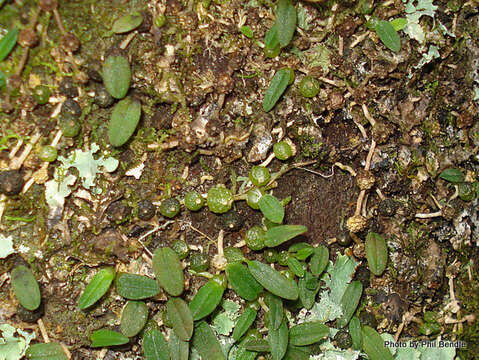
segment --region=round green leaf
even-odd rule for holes
[[[248,261],[248,267],[250,271],[253,276],[262,286],[273,294],[285,299],[292,300],[296,300],[298,297],[298,291],[297,284],[292,280],[288,279],[282,275],[277,271],[273,269],[269,266],[258,261]]]
[[[109,55],[106,59],[103,65],[102,70],[103,81],[106,88],[109,93],[113,97],[117,99],[121,99],[125,97],[129,89],[131,80],[131,74],[130,65],[128,60],[125,56],[117,55]]]
[[[148,319],[148,308],[144,302],[138,301],[128,301],[122,312],[120,326],[120,330],[122,334],[128,337],[132,337],[138,334],[143,328],[145,326]]]
[[[100,270],[92,279],[85,289],[78,302],[78,307],[81,309],[85,309],[89,307],[99,300],[108,290],[115,276],[115,271],[112,267],[108,267]]]
[[[239,262],[235,262],[227,265],[225,270],[228,281],[234,291],[241,297],[246,300],[251,301],[257,299],[263,288],[255,279],[251,274],[247,267]]]
[[[183,270],[177,254],[170,247],[165,247],[155,250],[152,261],[153,263],[153,269],[156,277],[161,287],[163,287],[167,293],[173,296],[179,296],[183,292],[184,286]]]
[[[269,220],[275,223],[282,223],[284,216],[284,208],[280,201],[275,197],[273,195],[265,194],[260,199],[258,203],[260,209],[264,216]]]
[[[25,354],[26,358],[30,360],[42,360],[46,359],[51,360],[66,360],[67,357],[61,346],[57,343],[51,343],[42,343],[30,345]]]
[[[108,137],[111,145],[118,147],[127,142],[134,132],[139,122],[141,115],[141,105],[139,101],[131,98],[127,98],[118,102],[115,106],[112,113],[108,128]]]
[[[170,298],[167,304],[167,314],[168,318],[172,325],[173,329],[180,339],[184,341],[189,341],[193,333],[193,318],[190,309],[186,303],[180,298]]]
[[[377,233],[369,232],[366,238],[365,246],[366,256],[370,270],[377,276],[380,276],[384,271],[386,267],[388,257],[388,253],[386,243],[383,237]]]
[[[129,342],[129,338],[118,332],[106,329],[101,329],[94,332],[90,335],[90,339],[92,343],[91,347],[102,347],[122,345]]]
[[[135,275],[137,274],[120,273],[115,280],[116,289],[119,295],[127,299],[132,300],[137,300],[144,299],[155,296],[159,293],[159,286],[155,280],[145,276]]]
[[[124,16],[116,20],[113,25],[112,30],[114,33],[119,34],[128,32],[133,30],[137,28],[142,24],[143,20],[143,16],[138,12],[134,12],[134,13]]]
[[[224,287],[220,286],[216,281],[212,279],[200,288],[192,300],[189,305],[193,318],[196,321],[201,319],[207,316],[212,313],[221,301],[224,291]]]
[[[34,310],[38,308],[41,302],[41,298],[40,289],[36,280],[31,270],[25,266],[19,265],[14,268],[11,273],[11,282],[14,293],[17,299],[21,305],[25,308],[29,310]]]

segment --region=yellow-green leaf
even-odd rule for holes
[[[19,31],[18,29],[12,29],[8,31],[8,32],[0,41],[0,61],[2,61],[8,56],[15,45],[16,43]]]
[[[51,343],[42,343],[30,345],[25,354],[26,358],[30,360],[46,360],[44,359],[53,360],[66,360],[67,357],[61,346],[57,343]]]
[[[102,347],[122,345],[129,342],[129,338],[118,332],[106,329],[101,329],[94,332],[90,335],[90,339],[92,342],[91,347]]]

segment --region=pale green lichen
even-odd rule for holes
[[[25,331],[16,328],[8,324],[0,324],[0,360],[18,360],[22,358],[25,354],[25,352],[29,344],[36,336],[35,331],[31,334]]]
[[[15,253],[15,251],[13,247],[13,240],[11,236],[6,236],[2,234],[0,234],[0,259],[1,259],[5,258],[11,254]]]

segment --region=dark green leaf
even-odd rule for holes
[[[120,333],[113,331],[105,329],[101,329],[94,332],[90,335],[90,339],[92,342],[92,347],[103,347],[121,345],[128,343],[129,342],[129,338]]]
[[[279,225],[281,226],[276,226],[267,230],[265,244],[269,247],[275,247],[306,232],[308,228],[302,225]]]
[[[268,88],[265,93],[263,101],[263,110],[266,112],[270,111],[275,105],[285,90],[288,85],[290,77],[290,71],[287,69],[279,69],[275,74]]]
[[[296,300],[298,297],[298,289],[296,283],[292,280],[288,279],[277,271],[273,269],[269,266],[258,261],[249,261],[248,266],[250,271],[253,276],[262,286],[273,294],[285,299],[292,300]]]
[[[276,22],[268,31],[265,36],[265,47],[269,48],[270,49],[275,49],[278,45],[279,47],[279,41],[277,31],[277,27]]]
[[[142,24],[143,20],[143,16],[138,12],[134,12],[134,13],[124,16],[116,20],[113,24],[112,31],[117,34],[125,33],[133,30],[137,28]]]
[[[353,316],[350,321],[349,324],[349,331],[352,341],[352,348],[355,350],[361,350],[362,346],[362,335],[360,321],[356,316]]]
[[[238,319],[235,326],[232,336],[235,342],[239,340],[246,332],[250,327],[256,319],[257,313],[254,309],[250,308],[246,308],[242,314]]]
[[[287,349],[287,351],[283,359],[284,360],[309,360],[310,358],[311,352],[311,348],[308,346],[304,346],[300,347],[291,345],[289,345]]]
[[[268,341],[270,345],[271,353],[273,360],[281,360],[284,356],[286,352],[288,345],[288,329],[287,324],[284,318],[283,321],[278,329],[274,330],[275,329],[269,329],[268,336]]]
[[[117,293],[121,296],[127,299],[133,300],[137,300],[144,299],[155,296],[159,293],[159,287],[156,281],[148,277],[134,274],[125,273],[121,273],[117,275],[115,282]]]
[[[120,330],[122,334],[128,337],[132,337],[138,334],[143,328],[145,326],[148,319],[148,308],[144,302],[138,301],[128,301],[126,305],[123,309],[121,317]]]
[[[241,297],[249,301],[254,301],[259,295],[264,288],[255,280],[248,268],[242,264],[238,262],[227,264],[226,269],[225,268],[228,281],[234,291]]]
[[[78,307],[81,309],[85,309],[91,306],[99,300],[108,290],[115,276],[115,271],[112,267],[108,267],[100,270],[92,279],[85,289],[78,302]]]
[[[460,183],[464,181],[464,177],[462,173],[459,169],[454,168],[450,168],[440,172],[442,173],[438,176],[442,179],[455,184]]]
[[[265,340],[252,337],[247,337],[241,344],[241,346],[250,351],[261,352],[270,352],[271,350],[269,342]]]
[[[368,326],[365,326],[362,328],[363,350],[368,356],[369,360],[392,360],[393,357],[389,349],[384,346],[384,341],[376,330]]]
[[[265,296],[266,305],[268,306],[269,310],[266,315],[268,320],[268,326],[270,329],[277,330],[281,326],[283,319],[283,304],[282,299],[270,293],[267,293]]]
[[[168,318],[172,325],[173,329],[180,339],[184,341],[189,341],[193,333],[193,318],[190,309],[186,303],[180,298],[170,298],[167,304],[167,314]]]
[[[3,61],[9,54],[15,45],[16,43],[19,31],[18,29],[11,29],[0,41],[0,61]]]
[[[221,347],[218,341],[214,332],[211,328],[206,322],[202,321],[196,326],[194,331],[194,335],[192,339],[192,346],[197,350],[200,355],[202,359],[213,360],[225,360]]]
[[[395,52],[398,52],[400,49],[400,38],[397,32],[394,28],[389,21],[379,20],[375,29],[377,34],[379,38],[383,43],[386,47]]]
[[[388,252],[385,240],[382,236],[373,232],[369,232],[366,238],[365,246],[366,256],[370,270],[377,276],[381,275],[384,271],[386,267],[388,256]]]
[[[127,93],[130,86],[131,78],[131,74],[130,65],[128,59],[124,56],[109,55],[106,59],[103,65],[102,70],[103,81],[106,88],[109,93],[113,97],[117,99],[121,99],[125,97]]]
[[[183,292],[184,286],[184,280],[182,266],[177,254],[170,247],[163,247],[155,250],[154,255],[152,260],[154,273],[161,287],[163,287],[167,293],[173,296],[179,296]]]
[[[245,25],[241,27],[240,30],[244,36],[245,35],[248,38],[252,39],[254,36],[253,29],[252,31],[251,27]]]
[[[189,356],[189,342],[183,341],[173,332],[170,333],[169,342],[169,351],[171,359],[172,360],[188,360]]]
[[[296,10],[291,0],[278,0],[277,13],[277,18],[276,22],[277,26],[278,39],[281,47],[285,47],[289,44],[293,37],[296,27],[297,16],[296,15]]]
[[[314,253],[312,257],[311,256],[310,265],[311,273],[316,276],[319,276],[324,271],[328,264],[329,260],[329,252],[328,250],[325,246],[321,245],[320,246],[314,249]]]
[[[193,318],[196,321],[201,319],[207,316],[212,313],[221,301],[224,292],[224,288],[217,283],[215,280],[210,280],[200,288],[192,300],[189,305]]]
[[[340,304],[343,315],[337,320],[337,325],[340,329],[346,326],[354,313],[359,303],[362,293],[363,287],[361,281],[352,281],[347,287],[341,299]]]
[[[292,327],[289,334],[290,338],[290,344],[299,346],[310,345],[315,343],[327,337],[329,333],[329,328],[321,322],[317,321],[312,321],[299,324]]]
[[[46,360],[44,359],[53,360],[67,360],[67,356],[60,345],[56,343],[40,343],[38,344],[30,345],[25,354],[27,359],[32,360]],[[9,359],[7,354],[7,359]]]
[[[293,257],[289,257],[287,261],[287,265],[291,272],[293,272],[296,276],[301,277],[303,277],[305,273],[305,270],[304,270],[302,265],[297,259]]]
[[[144,356],[146,360],[170,360],[168,345],[161,331],[156,329],[151,329],[144,332],[142,346]]]
[[[266,218],[271,221],[275,223],[282,223],[284,216],[284,208],[279,200],[275,197],[273,195],[265,194],[260,199],[258,204],[261,211]]]
[[[299,297],[304,308],[311,309],[315,302],[315,297],[319,290],[320,286],[319,281],[308,272],[306,272],[304,278],[300,278],[298,282]],[[314,282],[315,287],[309,286],[308,288],[308,284]]]
[[[18,265],[12,270],[11,275],[11,282],[14,294],[17,299],[21,305],[25,308],[29,310],[34,310],[38,308],[41,302],[41,296],[40,289],[36,280],[31,270],[23,265]]]
[[[133,134],[139,122],[141,115],[141,105],[139,101],[128,97],[118,102],[115,106],[112,112],[111,119],[108,126],[108,138],[112,146],[118,147],[126,143]]]

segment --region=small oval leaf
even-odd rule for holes
[[[459,169],[453,168],[443,170],[439,176],[439,177],[447,181],[455,184],[460,183],[464,181],[464,177],[462,173]]]
[[[277,26],[278,39],[281,47],[287,46],[291,41],[293,37],[296,27],[297,16],[296,15],[296,10],[291,0],[279,0],[277,7],[277,18],[276,22]]]
[[[290,71],[287,69],[279,69],[275,74],[271,81],[269,86],[265,93],[263,101],[263,109],[266,113],[271,110],[277,102],[286,89],[288,85],[290,77]]]
[[[189,341],[193,333],[193,318],[190,309],[186,303],[180,298],[170,298],[167,304],[167,314],[168,318],[172,325],[173,329],[180,339],[184,341]]]
[[[148,319],[148,308],[144,302],[138,301],[128,301],[122,312],[120,326],[120,330],[122,334],[128,337],[132,337],[138,334],[143,328],[146,324]]]
[[[18,29],[12,29],[8,31],[8,32],[0,41],[0,61],[2,61],[8,56],[15,45],[16,44],[19,31]]]
[[[122,345],[129,342],[129,338],[118,332],[110,330],[105,329],[101,329],[94,332],[90,335],[90,339],[92,342],[92,347],[102,347]]]
[[[265,244],[269,247],[275,247],[297,236],[307,232],[307,227],[300,225],[279,225],[281,226],[276,226],[267,230]]]
[[[14,268],[11,273],[11,282],[14,294],[17,299],[22,306],[27,309],[31,311],[36,309],[40,306],[41,300],[41,295],[39,286],[31,270],[23,265],[19,265]]]
[[[268,336],[268,341],[270,345],[271,353],[273,360],[281,360],[284,356],[287,350],[288,344],[288,329],[287,324],[285,319],[284,319],[278,329],[274,330],[275,329],[269,329]]]
[[[143,336],[143,340],[142,344],[143,354],[146,360],[170,360],[169,348],[164,336],[160,330],[156,329],[149,329]]]
[[[189,305],[193,318],[196,321],[201,319],[212,313],[221,301],[224,292],[224,288],[212,279],[200,288],[192,300]]]
[[[257,313],[254,309],[250,308],[246,308],[239,318],[238,319],[235,326],[232,336],[235,342],[239,340],[247,331],[251,326],[255,320],[257,315]]]
[[[373,232],[369,232],[366,238],[365,246],[366,256],[370,270],[377,276],[380,276],[384,271],[386,267],[388,256],[388,252],[385,240],[382,236]]]
[[[295,345],[299,346],[310,345],[315,343],[327,337],[329,333],[329,328],[321,322],[317,321],[310,321],[312,322],[307,322],[296,325],[291,328],[289,336],[291,345]]]
[[[234,291],[241,297],[246,300],[250,301],[254,301],[259,295],[264,288],[255,280],[248,268],[239,262],[235,262],[227,265],[225,270],[228,281]]]
[[[400,49],[400,38],[397,32],[394,28],[389,21],[380,20],[377,25],[375,29],[378,36],[385,46],[394,52],[398,52]]]
[[[115,276],[115,271],[113,268],[109,267],[100,270],[92,279],[85,289],[78,302],[78,307],[81,309],[85,309],[91,306],[99,300],[108,290]]]
[[[116,289],[119,295],[127,299],[132,300],[139,300],[144,299],[155,296],[159,293],[159,287],[156,281],[148,277],[134,274],[125,273],[121,273],[116,276],[115,283]]]
[[[345,327],[349,322],[357,307],[359,303],[362,294],[363,288],[361,281],[352,281],[347,287],[341,299],[340,304],[341,309],[343,314],[341,316],[337,321],[337,327],[341,328]]]
[[[268,306],[269,310],[266,315],[268,319],[269,327],[271,329],[276,330],[280,327],[283,320],[284,311],[283,310],[283,304],[282,299],[270,293],[267,293],[265,296],[266,305]]]
[[[102,75],[104,84],[107,90],[111,96],[117,99],[121,99],[125,97],[129,89],[131,80],[131,72],[130,65],[128,60],[125,56],[117,55],[109,55],[106,59],[103,65],[102,70]]]
[[[324,271],[327,266],[329,262],[329,252],[328,250],[325,246],[321,245],[320,246],[314,249],[314,252],[312,258],[311,256],[310,265],[311,273],[316,276],[319,276]]]
[[[141,115],[141,105],[139,101],[128,97],[118,102],[115,106],[112,112],[111,119],[108,126],[108,138],[112,146],[119,147],[126,143],[133,134],[139,122]]]
[[[51,360],[67,360],[67,357],[60,344],[54,343],[40,343],[38,344],[30,345],[25,354],[27,359],[32,360],[42,360],[46,359]],[[6,358],[8,360],[8,354]]]
[[[273,195],[265,194],[260,198],[259,203],[259,207],[265,218],[275,223],[282,223],[284,216],[284,208],[280,201]]]
[[[305,272],[301,263],[294,257],[289,257],[287,261],[287,265],[290,271],[300,278],[304,276]]]
[[[184,280],[182,266],[177,254],[170,247],[164,247],[156,250],[154,253],[152,261],[153,263],[153,269],[156,277],[161,287],[163,287],[167,293],[173,296],[179,296],[183,292],[184,286]]]
[[[202,359],[215,360],[225,360],[225,356],[224,356],[220,345],[213,330],[211,328],[206,322],[202,321],[195,327],[194,334],[192,341],[192,346],[197,350],[200,355]]]
[[[368,356],[369,360],[392,360],[393,357],[389,349],[384,346],[384,341],[376,330],[368,326],[364,326],[362,329],[362,336],[363,342],[362,346],[363,350]]]
[[[360,321],[356,316],[353,316],[350,321],[349,324],[349,332],[351,336],[352,342],[352,348],[355,350],[361,350],[362,346],[362,337]]]
[[[174,333],[176,332],[171,332],[169,338],[169,351],[171,359],[172,360],[188,360],[189,356],[189,342],[185,341],[183,341]]]
[[[292,280],[288,279],[277,271],[273,269],[269,266],[258,261],[249,261],[248,266],[250,271],[253,276],[262,286],[273,294],[285,299],[292,300],[296,300],[298,297],[298,291],[297,284]]]
[[[134,12],[134,13],[124,16],[116,20],[113,25],[112,30],[114,33],[119,34],[128,32],[133,30],[137,28],[142,24],[143,20],[143,16],[138,12]]]

